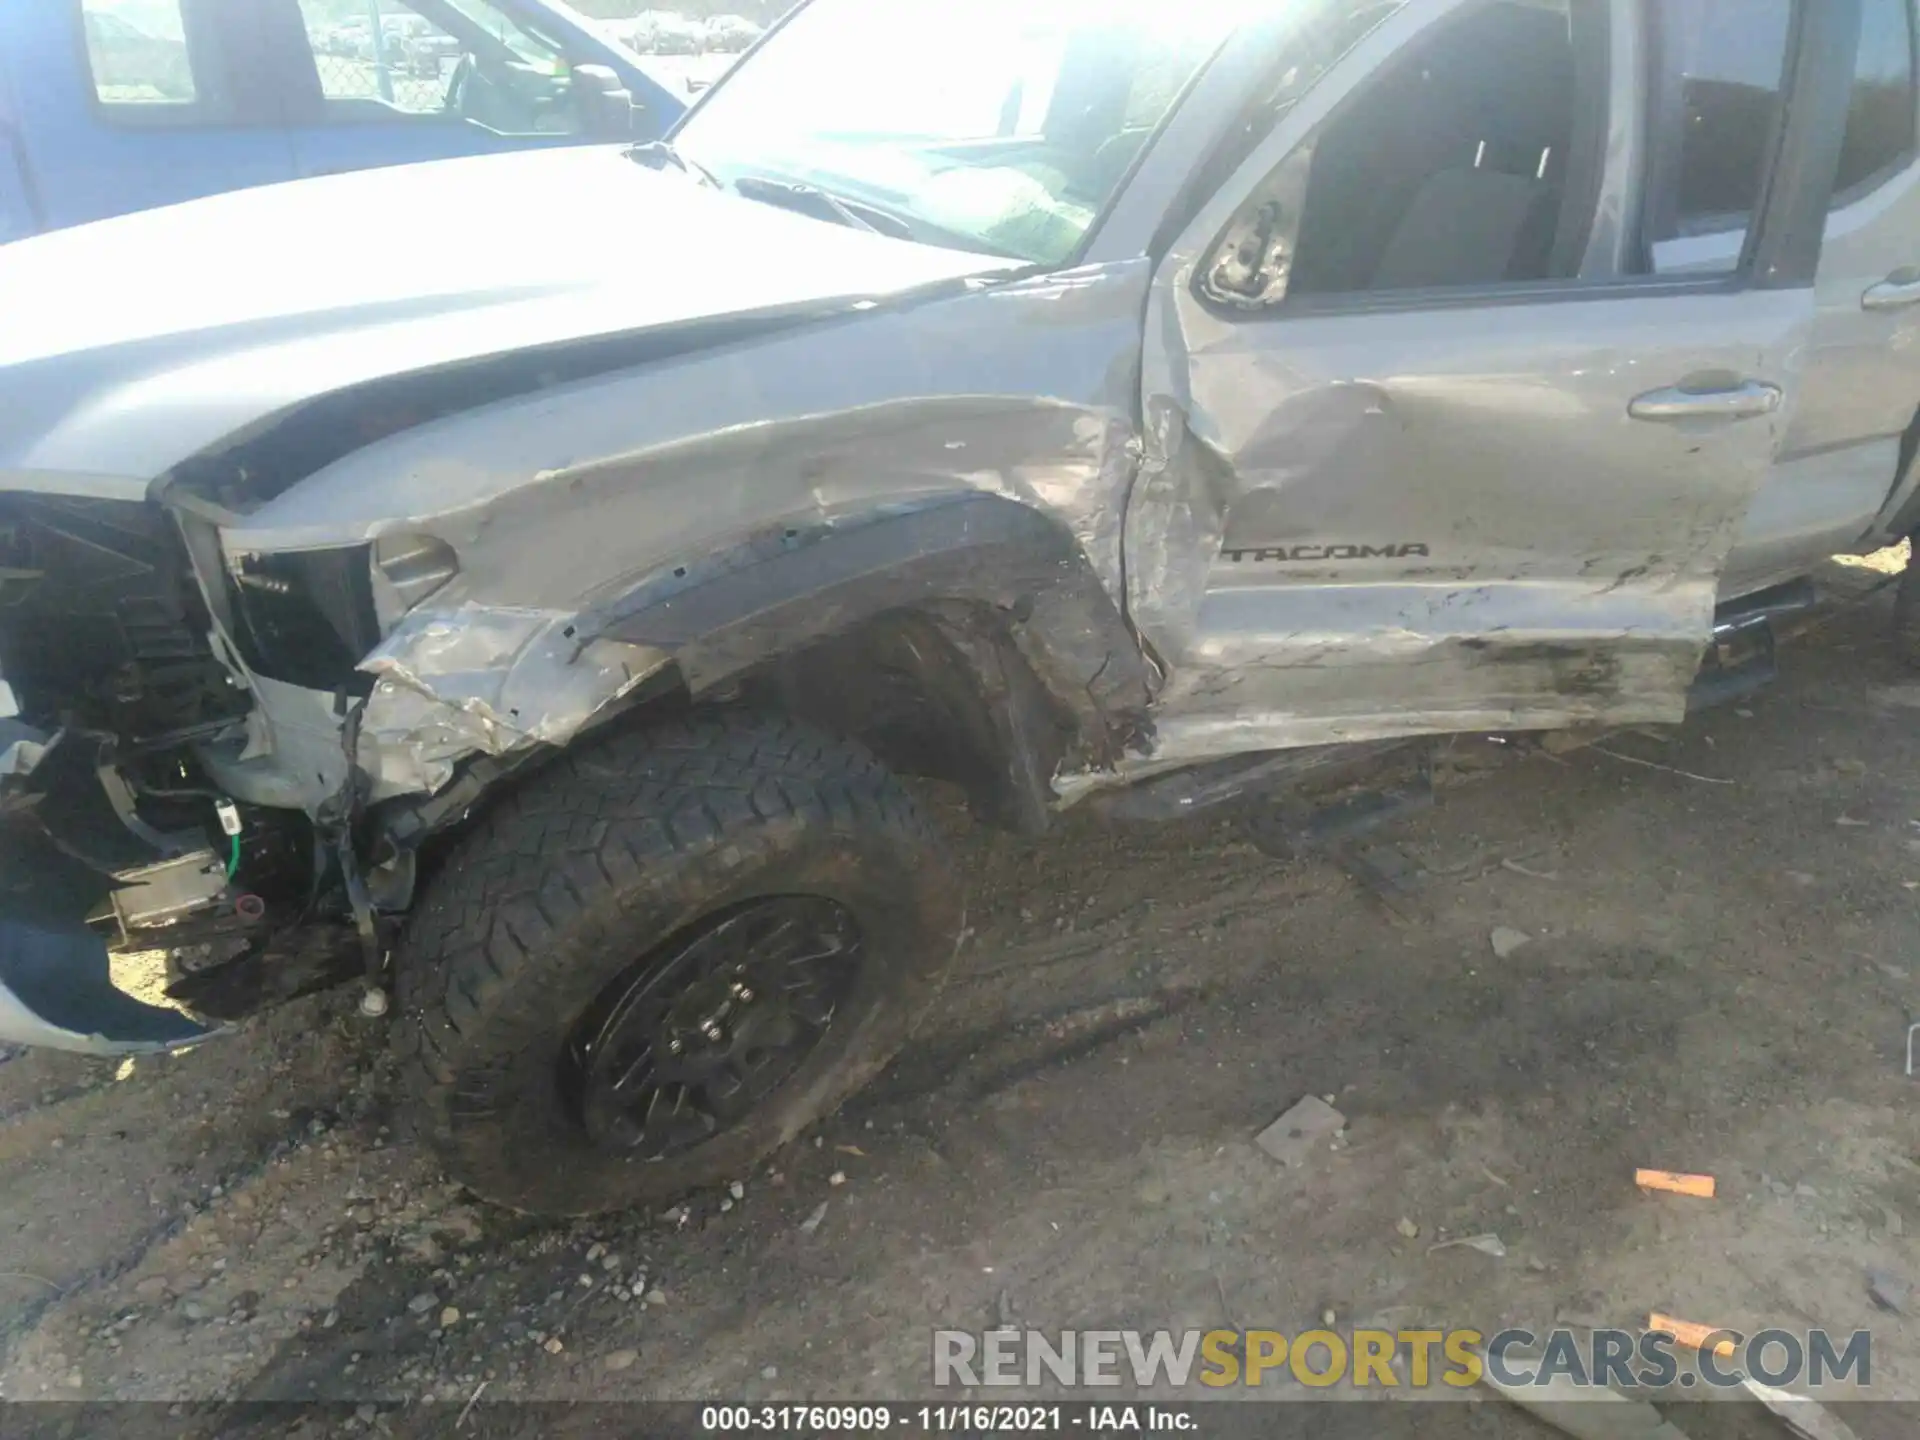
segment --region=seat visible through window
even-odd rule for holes
[[[1604,57],[1576,60],[1572,0],[1543,4],[1507,0],[1444,26],[1373,82],[1323,130],[1317,141],[1289,288],[1293,296],[1541,280],[1578,266],[1559,243],[1583,97],[1604,86]]]

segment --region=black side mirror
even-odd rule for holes
[[[584,134],[612,139],[628,139],[636,133],[639,116],[644,112],[644,107],[635,104],[631,93],[611,67],[599,64],[580,64],[572,67],[572,92]]]

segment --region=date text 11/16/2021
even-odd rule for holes
[[[837,1431],[860,1435],[890,1433],[905,1436],[997,1433],[1067,1433],[1110,1434],[1133,1433],[1199,1434],[1198,1406],[1082,1403],[1065,1405],[915,1404],[812,1405],[783,1403],[766,1405],[704,1406],[699,1423],[702,1433],[781,1433],[814,1434]]]

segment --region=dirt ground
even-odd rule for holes
[[[7,1398],[417,1400],[635,1398],[897,1398],[927,1394],[932,1327],[1312,1328],[1331,1309],[1339,1326],[1644,1324],[1650,1309],[1733,1327],[1872,1329],[1875,1394],[1920,1399],[1920,1318],[1875,1309],[1864,1276],[1874,1268],[1920,1283],[1920,1084],[1902,1075],[1904,1029],[1920,1001],[1920,678],[1902,672],[1882,639],[1889,600],[1873,570],[1836,571],[1841,603],[1787,650],[1781,685],[1675,732],[1615,734],[1599,749],[1525,760],[1454,793],[1392,838],[1430,872],[1420,898],[1394,913],[1328,863],[1277,864],[1225,821],[1117,829],[1076,814],[1037,844],[976,833],[961,839],[975,926],[937,1011],[900,1063],[847,1110],[727,1192],[695,1196],[683,1210],[552,1227],[486,1209],[442,1180],[392,1116],[381,1031],[340,994],[302,1003],[191,1054],[122,1065],[30,1052],[0,1063],[0,1394]],[[1340,1145],[1286,1170],[1251,1145],[1255,1133],[1303,1094],[1329,1095],[1350,1120]],[[1719,1199],[1649,1197],[1631,1183],[1636,1165],[1716,1174]],[[1480,1434],[1546,1434],[1493,1399]],[[1505,1259],[1432,1243],[1485,1232],[1503,1237]],[[1910,1432],[1890,1411],[1851,1417],[1862,1437]],[[1489,942],[1500,926],[1529,937],[1503,960]]]

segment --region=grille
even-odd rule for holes
[[[0,665],[29,719],[41,725],[79,724],[140,744],[223,724],[244,713],[247,701],[215,658],[205,637],[210,627],[172,519],[156,506],[134,502],[15,495],[0,497]]]

